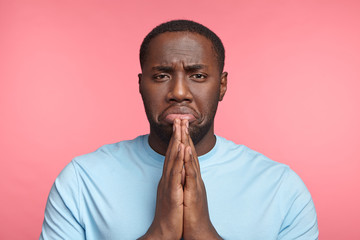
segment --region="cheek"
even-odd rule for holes
[[[199,91],[198,91],[194,94],[193,94],[195,102],[199,110],[206,118],[210,117],[210,119],[216,110],[218,104],[219,98],[219,89],[209,88],[203,88]]]
[[[142,89],[143,95],[146,99],[150,100],[153,102],[158,102],[163,101],[165,96],[166,96],[167,91],[166,86],[162,86],[158,84],[145,84]]]
[[[161,111],[162,106],[161,103],[161,92],[157,89],[153,87],[145,86],[143,86],[141,90],[141,94],[142,98],[148,117],[150,117],[155,120],[157,118]]]

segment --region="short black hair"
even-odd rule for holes
[[[140,64],[142,68],[146,59],[149,45],[152,39],[159,35],[163,33],[170,32],[188,32],[200,34],[210,40],[212,43],[216,56],[220,73],[222,73],[224,67],[225,55],[225,50],[221,40],[215,33],[203,25],[193,21],[189,20],[173,20],[161,24],[154,28],[151,32],[147,34],[142,43],[140,49]]]

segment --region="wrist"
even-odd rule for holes
[[[194,228],[187,228],[187,229],[184,233],[184,239],[187,240],[195,239],[198,240],[221,240],[223,239],[217,232],[213,225],[209,222],[210,223],[202,226],[198,225]]]
[[[182,237],[180,236],[176,236],[173,230],[171,229],[167,230],[167,228],[163,228],[159,225],[156,225],[153,223],[148,230],[145,235],[138,239],[141,240],[170,240],[179,239]]]

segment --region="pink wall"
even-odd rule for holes
[[[137,74],[140,70],[138,62],[138,50],[143,37],[155,25],[174,18],[186,18],[196,20],[208,26],[221,36],[227,50],[226,69],[229,73],[229,88],[224,100],[220,105],[216,123],[216,133],[259,151],[275,160],[290,165],[302,178],[311,192],[317,209],[321,239],[360,239],[359,217],[360,211],[360,93],[360,1],[224,1],[130,1],[126,4],[120,1],[20,1],[0,0],[0,142],[1,154],[0,183],[1,187],[0,224],[0,239],[36,239],[40,232],[47,195],[55,178],[64,166],[75,156],[89,152],[104,144],[132,138],[149,130],[137,86]]]

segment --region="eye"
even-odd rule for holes
[[[170,76],[166,74],[157,74],[153,76],[153,78],[155,81],[159,81],[160,82],[165,81],[170,79]]]
[[[198,73],[196,74],[194,74],[190,76],[190,78],[196,81],[204,81],[207,77],[207,75]]]

